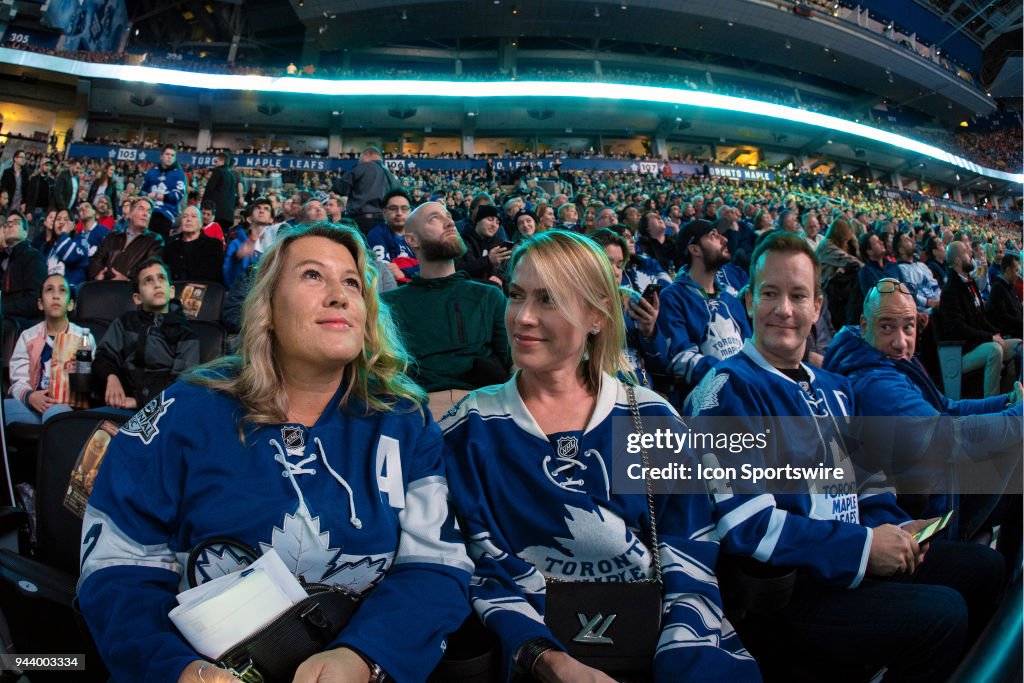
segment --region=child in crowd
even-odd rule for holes
[[[63,274],[52,274],[44,279],[37,304],[44,315],[43,321],[25,330],[19,337],[10,361],[11,397],[4,400],[4,414],[6,423],[40,424],[57,414],[71,410],[69,404],[57,402],[51,395],[50,388],[51,376],[51,363],[54,340],[57,334],[68,333],[80,336],[87,333],[90,348],[95,348],[95,340],[86,330],[68,321],[68,313],[74,307],[73,289]]]
[[[199,342],[186,320],[180,302],[174,299],[174,289],[167,264],[157,258],[149,258],[140,264],[131,278],[134,290],[133,299],[139,309],[125,313],[115,320],[100,342],[93,367],[94,373],[105,383],[104,395],[106,404],[115,408],[134,410],[141,408],[177,379],[181,373],[199,363]]]

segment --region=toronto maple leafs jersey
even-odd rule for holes
[[[804,365],[809,381],[797,382],[770,365],[749,340],[740,352],[716,365],[687,398],[683,414],[690,416],[750,416],[749,432],[758,433],[772,417],[805,417],[810,419],[774,424],[773,434],[785,431],[785,438],[773,438],[760,456],[753,450],[738,454],[715,451],[718,466],[740,469],[744,463],[763,468],[822,463],[845,470],[842,484],[819,486],[808,480],[806,493],[735,493],[725,488],[715,494],[715,514],[724,552],[752,557],[768,564],[799,567],[816,580],[839,586],[856,587],[865,576],[872,537],[872,528],[884,523],[903,524],[911,520],[897,505],[893,493],[871,488],[870,478],[857,484],[857,476],[863,474],[854,468],[847,452],[848,432],[839,426],[855,413],[850,383],[843,377]]]
[[[630,416],[626,386],[605,374],[591,421],[583,431],[546,435],[527,410],[517,390],[515,377],[503,385],[475,390],[440,420],[446,442],[446,462],[453,499],[468,538],[476,569],[469,591],[474,610],[500,638],[506,675],[511,671],[513,658],[523,643],[539,637],[558,643],[544,622],[545,577],[569,580],[619,582],[649,578],[653,572],[649,538],[650,519],[646,496],[610,493],[612,418]],[[719,545],[707,495],[656,496],[656,515],[664,581],[663,624],[654,664],[656,681],[686,681],[760,680],[758,668],[723,614],[715,570]],[[655,393],[639,387],[636,391],[641,415],[677,417],[672,408]]]
[[[674,405],[680,405],[686,393],[701,380],[706,373],[720,361],[738,352],[751,333],[744,305],[733,295],[720,289],[716,296],[710,296],[685,273],[681,273],[672,285],[661,292],[657,324],[667,341],[669,365],[672,373],[683,382],[678,397],[673,397]]]
[[[143,179],[141,194],[148,195],[154,192],[158,195],[164,195],[164,200],[154,200],[154,211],[160,213],[173,223],[178,214],[180,205],[186,193],[186,177],[180,166],[176,164],[170,168],[165,168],[158,164],[148,170]]]
[[[365,414],[358,402],[341,412],[337,394],[314,426],[266,425],[247,431],[244,446],[236,432],[243,408],[225,393],[179,381],[128,421],[111,442],[84,517],[79,595],[83,614],[115,681],[175,682],[187,664],[199,657],[175,630],[167,617],[184,582],[183,568],[191,548],[214,537],[231,537],[262,553],[272,547],[299,580],[343,586],[364,596],[361,607],[333,644],[343,644],[364,653],[399,681],[424,681],[441,657],[447,633],[454,631],[469,613],[467,586],[473,568],[448,503],[440,429],[407,402],[391,412]],[[197,560],[195,573],[205,580],[241,568],[242,563],[231,553],[207,549]]]
[[[642,294],[648,285],[655,284],[666,287],[672,283],[672,278],[655,259],[641,254],[632,254],[629,258],[623,273],[623,279],[622,284],[627,285]]]

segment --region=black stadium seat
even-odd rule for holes
[[[221,318],[221,311],[226,290],[223,284],[219,282],[203,281],[174,281],[175,296],[181,300],[189,318],[193,320],[219,322]]]
[[[85,653],[89,657],[88,640],[80,635],[72,606],[79,569],[79,555],[82,520],[63,505],[77,459],[96,428],[105,420],[119,426],[127,419],[127,415],[103,411],[76,411],[56,416],[43,425],[37,457],[36,513],[36,544],[29,546],[26,530],[27,516],[18,508],[0,508],[0,604],[12,628],[13,638],[19,653]],[[85,674],[70,676],[65,672],[48,679],[104,681],[106,673],[97,657],[92,655]],[[12,550],[10,541],[15,534],[19,535],[18,552]],[[34,671],[30,679],[34,682],[48,680]]]
[[[72,320],[76,322],[93,319],[98,320],[112,321],[125,312],[137,308],[132,298],[132,284],[127,281],[90,281],[82,284],[78,291],[76,305],[72,313]]]
[[[199,340],[200,344],[200,363],[206,363],[223,355],[225,351],[225,330],[219,323],[200,320],[194,320],[189,323]]]

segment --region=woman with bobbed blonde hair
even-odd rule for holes
[[[472,568],[449,507],[440,431],[423,408],[424,393],[405,376],[407,358],[385,306],[377,300],[376,269],[368,263],[364,239],[351,227],[320,223],[285,230],[262,258],[244,306],[240,353],[199,368],[166,390],[126,423],[111,442],[86,511],[79,597],[83,614],[114,680],[214,683],[238,679],[210,662],[217,654],[197,652],[176,631],[167,617],[182,583],[183,560],[193,553],[203,581],[238,568],[218,545],[225,538],[260,555],[273,550],[300,581],[344,589],[361,597],[360,607],[325,650],[297,665],[296,683],[426,680],[442,655],[445,639],[468,615],[467,584]]]
[[[524,673],[542,681],[612,681],[606,673],[587,665],[565,652],[572,634],[560,641],[545,622],[546,581],[634,581],[660,577],[663,602],[660,643],[652,662],[655,681],[677,681],[682,670],[698,679],[759,680],[757,667],[722,614],[721,598],[713,571],[718,553],[717,540],[699,530],[714,528],[708,495],[654,496],[659,556],[703,567],[699,578],[686,571],[666,571],[660,576],[652,548],[651,511],[646,495],[613,493],[610,488],[614,421],[630,424],[630,415],[659,417],[685,430],[671,406],[661,397],[637,384],[623,353],[624,325],[617,284],[609,261],[599,246],[587,237],[560,229],[537,234],[517,247],[509,263],[510,291],[505,320],[516,372],[506,384],[474,390],[442,418],[451,493],[476,563],[469,594],[476,612],[500,642],[504,679]],[[623,636],[609,620],[605,636],[613,640]]]

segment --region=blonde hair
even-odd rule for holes
[[[228,393],[242,404],[246,413],[239,426],[239,435],[243,442],[246,422],[255,425],[280,423],[287,420],[288,406],[281,369],[275,358],[275,339],[272,329],[274,296],[290,246],[299,239],[310,237],[324,237],[346,247],[352,255],[362,282],[366,316],[363,352],[346,366],[342,381],[344,389],[339,408],[346,409],[353,396],[365,405],[367,412],[392,410],[400,399],[408,399],[420,407],[426,398],[423,390],[405,374],[409,360],[386,305],[380,301],[377,292],[377,269],[367,261],[367,248],[360,233],[347,226],[322,222],[281,231],[277,241],[262,257],[257,268],[252,287],[244,302],[240,338],[239,354],[215,360],[187,374],[185,381]]]
[[[600,247],[587,237],[564,230],[551,230],[537,233],[517,247],[510,260],[508,271],[513,281],[518,267],[526,262],[534,268],[560,313],[575,326],[586,331],[584,377],[589,388],[596,390],[600,385],[602,373],[620,374],[633,384],[638,383],[623,351],[625,347],[625,326],[621,309],[621,300],[610,262]],[[583,314],[594,310],[604,321],[598,334],[591,334]]]

